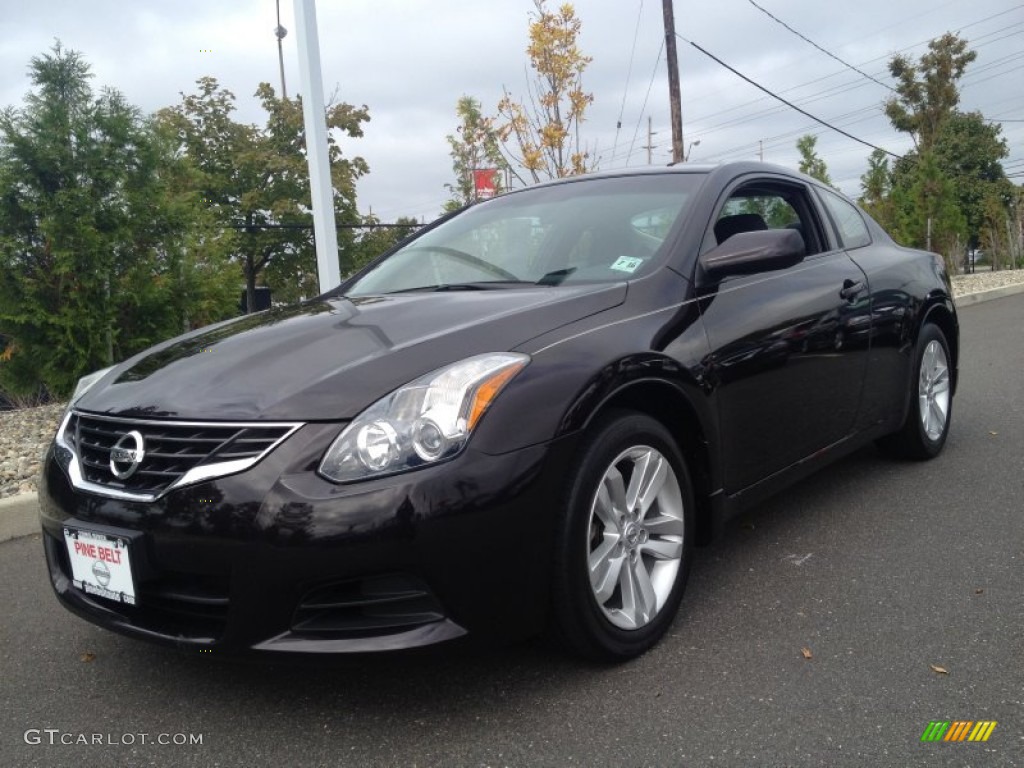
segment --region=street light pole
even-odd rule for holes
[[[280,16],[280,0],[277,0],[276,4],[277,10],[277,25],[274,30],[277,41],[279,56],[279,61],[281,84],[281,94],[283,99],[288,99],[287,94],[284,69],[282,40],[287,35],[287,30],[281,25]]]
[[[306,142],[306,149],[310,178],[310,187],[318,268],[319,290],[324,293],[340,284],[340,270],[332,182],[330,170],[327,127],[320,61],[315,0],[294,0],[297,31],[297,42]]]

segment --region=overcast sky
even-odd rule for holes
[[[475,96],[493,113],[503,85],[518,95],[525,90],[527,29],[532,0],[320,0],[317,6],[324,83],[328,95],[337,88],[339,100],[368,105],[371,117],[364,138],[343,141],[343,152],[364,157],[372,170],[359,184],[359,207],[388,221],[400,215],[433,218],[440,210],[453,175],[445,136],[455,130],[455,101],[464,94]],[[238,96],[238,119],[262,124],[264,117],[252,94],[261,80],[279,87],[274,0],[171,1],[116,0],[0,0],[4,22],[0,50],[0,105],[21,105],[28,87],[27,63],[59,38],[65,46],[82,52],[93,67],[94,85],[115,87],[146,112],[177,103],[201,75],[213,75]],[[891,83],[885,64],[895,51],[919,57],[928,40],[949,31],[962,33],[979,55],[962,82],[962,107],[1001,121],[1010,150],[1007,173],[1024,172],[1024,3],[1007,0],[861,0],[844,3],[816,0],[757,0],[758,4],[830,52],[885,83]],[[909,138],[892,130],[880,108],[889,91],[815,49],[758,10],[749,0],[675,0],[676,30],[762,85],[863,140],[900,154],[911,147]],[[662,12],[659,0],[578,0],[574,4],[583,26],[579,47],[594,60],[585,73],[585,87],[596,98],[581,131],[605,170],[646,164],[646,116],[653,118],[655,164],[668,162],[671,141],[665,61],[658,59],[663,40]],[[680,40],[679,49],[685,140],[693,161],[708,162],[756,158],[763,143],[764,160],[796,167],[795,139],[813,132],[836,185],[855,197],[870,148],[832,131],[767,96]],[[281,0],[282,24],[289,30],[284,49],[288,94],[299,91],[293,0]]]

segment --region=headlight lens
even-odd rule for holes
[[[433,372],[411,382],[373,404],[348,425],[330,446],[319,467],[320,474],[334,482],[346,482],[405,471],[450,458],[460,452],[487,409],[503,388],[529,361],[528,355],[513,353],[490,353],[466,359]]]

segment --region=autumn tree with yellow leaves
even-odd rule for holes
[[[535,79],[527,84],[527,99],[518,101],[506,88],[498,107],[498,134],[515,176],[521,182],[528,183],[586,173],[596,168],[596,160],[580,141],[579,129],[588,107],[593,101],[593,95],[582,90],[582,74],[592,59],[582,54],[577,45],[581,24],[571,3],[563,3],[555,13],[546,8],[546,0],[534,0],[535,12],[530,14],[528,55]]]

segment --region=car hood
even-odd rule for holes
[[[389,392],[415,378],[444,365],[480,353],[511,350],[534,337],[622,303],[628,290],[624,283],[608,285],[552,286],[494,290],[413,293],[318,300],[231,320],[171,340],[127,360],[105,376],[75,403],[83,411],[128,417],[216,420],[276,420],[329,421],[351,418]]]

